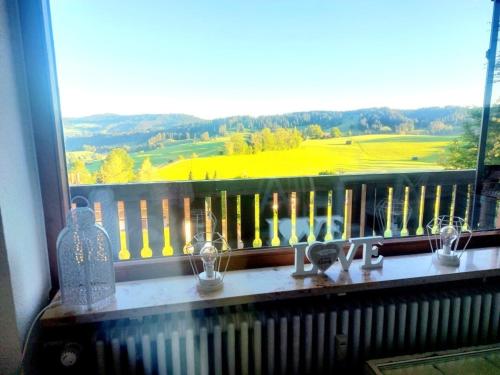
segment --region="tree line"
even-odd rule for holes
[[[411,110],[396,110],[388,108],[372,108],[349,111],[315,111],[256,117],[244,116],[237,116],[208,120],[204,120],[184,115],[146,115],[126,116],[108,115],[94,116],[90,118],[70,119],[64,120],[68,135],[66,141],[67,151],[79,150],[90,141],[101,152],[107,152],[118,145],[127,144],[130,150],[137,151],[161,147],[170,142],[182,140],[199,140],[207,135],[211,137],[222,136],[237,132],[256,132],[268,128],[273,131],[279,128],[292,129],[296,128],[302,131],[311,124],[317,124],[326,130],[337,127],[345,133],[362,134],[396,133],[401,134],[458,134],[461,130],[462,123],[468,118],[470,109],[463,107],[449,107],[422,108]],[[89,127],[89,123],[96,125]]]
[[[445,169],[472,169],[476,168],[477,163],[479,139],[481,122],[481,111],[477,109],[471,111],[471,114],[468,120],[463,123],[463,133],[447,146],[441,156],[439,162]],[[485,165],[500,165],[500,103],[496,103],[491,109],[489,125],[486,144],[485,161]]]
[[[106,184],[115,183],[144,182],[153,181],[156,169],[152,164],[150,158],[144,158],[138,171],[134,172],[134,161],[125,148],[116,148],[111,150],[103,161],[99,169],[93,173],[89,171],[84,161],[78,158],[72,162],[68,174],[69,183],[73,185],[84,184],[92,184],[101,183]]]
[[[248,134],[238,132],[231,135],[228,141],[225,142],[225,155],[244,154],[253,154],[266,151],[275,151],[290,150],[298,148],[305,139],[316,139],[341,137],[342,133],[338,127],[334,127],[325,132],[319,124],[311,124],[302,131],[300,131],[296,128],[290,129],[282,128],[278,128],[274,130],[267,128]]]

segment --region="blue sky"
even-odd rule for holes
[[[63,117],[103,113],[133,114],[144,113],[186,113],[206,118],[234,115],[259,115],[311,110],[343,110],[379,106],[398,108],[452,105],[479,105],[482,100],[492,5],[491,0],[359,0],[355,1],[339,0],[177,0],[50,0]]]

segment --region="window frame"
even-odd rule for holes
[[[62,121],[60,110],[56,68],[51,26],[49,0],[37,0],[17,2],[19,9],[19,20],[21,27],[23,49],[27,81],[27,85],[32,123],[33,138],[35,146],[43,209],[45,220],[45,228],[52,287],[52,291],[59,287],[56,247],[57,236],[65,225],[65,218],[70,206],[70,194],[67,176]]]
[[[481,119],[476,170],[475,191],[472,209],[472,228],[477,227],[480,222],[481,201],[480,200],[482,184],[485,178],[485,161],[490,114],[494,80],[497,56],[498,38],[500,15],[500,0],[494,0],[492,15],[489,48],[486,52],[487,66]]]
[[[27,87],[30,103],[34,137],[45,220],[45,227],[53,293],[59,289],[56,246],[57,236],[64,226],[66,214],[70,206],[70,194],[66,166],[62,120],[60,110],[56,67],[51,25],[49,0],[36,0],[34,1],[19,2],[19,7],[27,80]],[[118,281],[170,276],[192,273],[186,256],[174,256],[167,258],[157,258],[115,262],[116,277]],[[289,247],[277,247],[234,251],[229,269],[233,270],[251,268],[270,267],[293,264],[293,250]],[[427,237],[409,237],[403,238],[385,239],[380,253],[387,256],[431,251]],[[474,232],[469,247],[480,247],[497,246],[500,242],[500,229]],[[487,85],[489,75],[493,70],[487,69]],[[489,59],[489,66],[496,61]],[[500,0],[495,0],[495,7]],[[483,120],[485,110],[483,106]]]

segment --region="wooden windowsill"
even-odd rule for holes
[[[92,311],[77,311],[64,306],[58,306],[48,310],[42,315],[41,322],[45,327],[81,323],[88,323],[125,318],[136,318],[149,315],[241,304],[332,294],[337,294],[386,288],[411,286],[461,280],[500,276],[500,247],[490,247],[467,251],[463,256],[459,268],[447,267],[437,264],[430,253],[385,257],[383,269],[365,271],[360,268],[361,260],[354,260],[348,272],[342,271],[338,262],[327,271],[326,275],[306,278],[295,278],[291,276],[293,266],[281,266],[277,267],[231,271],[227,273],[224,282],[224,287],[221,291],[205,294],[198,292],[194,276],[183,276],[122,282],[117,282],[115,301],[106,307]],[[59,299],[59,293],[54,299]]]

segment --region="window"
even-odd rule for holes
[[[498,4],[494,10],[490,43],[488,54],[489,62],[484,101],[484,109],[482,115],[482,124],[481,131],[473,127],[467,127],[463,136],[469,145],[478,139],[479,147],[479,153],[477,167],[477,184],[476,189],[477,195],[474,221],[479,229],[500,228],[499,202],[500,176],[500,106],[499,78],[500,70],[498,43]]]
[[[296,242],[375,235],[400,241],[413,238],[424,247],[427,222],[441,215],[464,218],[464,230],[479,227],[473,221],[477,151],[486,68],[484,58],[490,32],[492,2],[349,3],[339,2],[181,2],[143,2],[124,7],[119,3],[51,0],[51,13],[71,196],[85,195],[112,239],[116,261],[179,256],[196,229],[193,218],[198,211],[214,213],[220,231],[234,249],[284,248]],[[481,203],[489,219],[480,229],[495,228],[498,196],[493,196]],[[490,126],[486,154],[495,154],[494,126]],[[485,163],[490,177],[496,161],[488,156]],[[493,105],[489,120],[494,123],[496,110]],[[215,222],[205,222],[205,227],[214,228]]]

